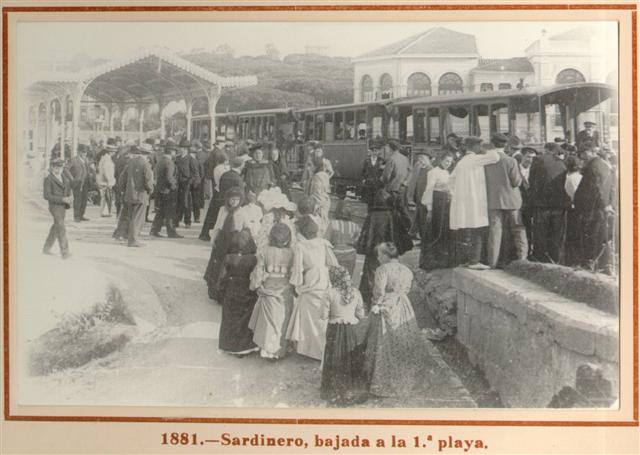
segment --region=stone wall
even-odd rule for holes
[[[619,359],[618,318],[582,303],[567,299],[544,289],[537,285],[499,270],[479,271],[458,268],[453,271],[453,284],[457,291],[457,338],[467,348],[470,360],[483,370],[490,384],[500,395],[503,403],[510,407],[531,407],[542,408],[556,405],[567,394],[567,390],[581,390],[580,382],[586,368],[599,378],[599,389],[587,397],[586,402],[574,405],[594,407],[610,406],[618,395]]]

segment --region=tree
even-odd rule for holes
[[[214,53],[219,55],[223,55],[229,57],[233,57],[235,53],[234,49],[228,44],[224,43],[216,47]]]
[[[265,53],[269,59],[279,61],[280,59],[280,53],[273,43],[268,43],[265,47]]]

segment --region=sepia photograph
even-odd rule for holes
[[[80,21],[21,21],[15,29],[17,118],[15,159],[15,380],[18,406],[156,406],[217,408],[620,409],[620,160],[619,120],[619,30],[617,21],[210,22]]]

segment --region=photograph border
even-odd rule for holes
[[[600,3],[593,4],[371,4],[240,5],[124,6],[14,6],[2,8],[2,50],[3,104],[2,108],[3,144],[2,188],[3,193],[3,327],[4,419],[8,421],[167,423],[289,424],[316,425],[385,425],[478,426],[545,427],[569,426],[582,427],[638,427],[639,370],[638,359],[639,330],[638,323],[639,310],[638,299],[638,161],[637,138],[638,133],[637,46],[637,6],[633,4]],[[8,82],[9,69],[8,17],[11,13],[64,12],[270,12],[355,11],[427,11],[477,10],[481,11],[566,10],[625,10],[631,13],[632,85],[632,153],[633,257],[632,297],[633,301],[633,414],[631,420],[603,421],[483,420],[479,419],[467,420],[349,419],[274,418],[158,417],[85,416],[39,416],[11,414],[10,389],[9,285],[10,281],[9,258],[9,159],[9,137],[7,128],[9,111]]]

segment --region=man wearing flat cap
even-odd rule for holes
[[[576,137],[576,146],[579,153],[589,148],[589,144],[593,146],[600,147],[601,143],[599,133],[595,128],[596,127],[596,123],[592,121],[585,121],[583,130],[579,131]]]
[[[501,133],[497,133],[492,136],[492,144],[499,157],[499,162],[484,166],[487,189],[487,203],[489,219],[489,234],[487,248],[487,262],[492,269],[497,267],[501,251],[506,259],[512,259],[505,254],[515,248],[515,259],[522,260],[527,258],[528,252],[528,243],[521,213],[522,205],[522,199],[520,189],[522,182],[522,177],[516,160],[504,153],[503,149],[510,139]],[[503,237],[503,228],[507,229],[508,235]],[[503,239],[509,239],[509,244],[504,244]]]
[[[191,208],[192,204],[191,189],[194,186],[199,186],[199,170],[195,159],[189,155],[190,143],[186,138],[183,138],[178,146],[179,150],[179,155],[175,158],[178,186],[177,217],[176,228],[182,220],[187,228],[191,225]]]
[[[83,144],[78,144],[77,155],[71,161],[69,171],[73,178],[73,187],[74,199],[73,203],[74,217],[74,221],[78,222],[89,220],[84,216],[86,209],[90,182],[89,165],[87,158],[87,146]]]
[[[53,218],[53,222],[43,248],[43,253],[48,255],[52,254],[51,249],[57,239],[58,241],[63,260],[70,256],[68,242],[64,220],[66,211],[70,207],[72,200],[72,182],[68,174],[64,172],[64,160],[60,158],[55,158],[51,161],[50,174],[44,179],[43,188],[43,193],[44,199],[48,201],[49,207],[49,211]]]
[[[486,180],[484,166],[499,162],[499,154],[493,149],[487,150],[486,154],[482,154],[482,139],[478,137],[466,137],[465,142],[466,153],[457,164],[449,179],[449,186],[451,195],[450,216],[450,229],[456,231],[456,244],[465,245],[469,248],[461,257],[456,257],[455,262],[459,264],[466,263],[470,269],[485,269],[489,267],[480,263],[482,254],[482,228],[489,225],[488,214]]]
[[[548,143],[541,157],[533,161],[529,175],[529,205],[533,211],[532,241],[533,240],[532,256],[535,261],[543,262],[564,263],[564,248],[567,218],[567,211],[571,206],[571,201],[565,190],[567,167],[563,159],[565,151],[559,143]]]
[[[120,178],[123,180],[122,185],[125,189],[124,200],[128,214],[128,247],[138,247],[145,246],[137,240],[144,224],[146,206],[149,202],[149,196],[153,191],[153,172],[147,156],[153,152],[153,147],[147,143],[143,143],[131,150],[132,156]]]

